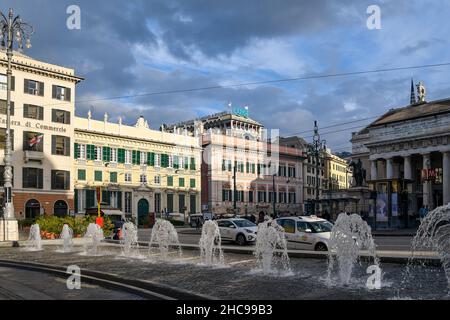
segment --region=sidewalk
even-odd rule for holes
[[[395,236],[402,237],[412,237],[416,236],[417,228],[411,228],[409,229],[385,229],[373,230],[372,228],[372,235],[378,237],[391,237]]]

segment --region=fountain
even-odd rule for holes
[[[60,239],[63,239],[63,251],[61,252],[71,252],[73,248],[73,230],[67,225],[69,224],[64,224],[63,227],[62,231],[60,235]]]
[[[34,224],[30,227],[30,231],[28,240],[26,248],[27,251],[41,251],[42,249],[42,244],[41,239],[40,228],[39,224]]]
[[[437,208],[429,213],[422,221],[412,242],[412,255],[408,262],[408,263],[402,284],[402,286],[409,276],[414,259],[417,252],[422,249],[427,249],[438,253],[447,279],[447,283],[448,295],[450,295],[450,203],[448,204]]]
[[[100,242],[104,239],[103,231],[101,227],[98,225],[94,223],[90,223],[84,236],[85,239],[92,239],[91,244],[90,242],[90,247],[89,249],[89,244],[85,244],[85,247],[84,254],[98,255],[98,246]]]
[[[258,225],[257,233],[257,237],[254,254],[257,260],[257,264],[262,267],[263,274],[269,274],[275,271],[273,267],[281,263],[283,270],[289,273],[290,269],[290,261],[287,252],[287,243],[285,238],[284,229],[271,219],[268,219]]]
[[[331,284],[331,276],[336,260],[338,265],[338,273],[341,284],[346,285],[350,284],[351,277],[354,266],[358,260],[360,255],[360,251],[364,249],[368,251],[369,257],[372,257],[375,265],[379,266],[379,260],[376,255],[374,241],[372,237],[370,226],[357,214],[348,215],[347,213],[341,213],[338,217],[332,229],[329,241],[328,262],[328,270],[327,283]]]
[[[201,258],[201,263],[209,266],[216,265],[224,265],[224,259],[223,252],[221,246],[221,238],[219,228],[217,222],[212,220],[206,220],[203,225],[201,237],[199,243]]]
[[[122,245],[122,255],[126,257],[133,257],[137,255],[133,254],[132,249],[133,246],[139,247],[138,242],[138,232],[137,227],[134,223],[130,222],[127,222],[123,224],[122,229],[122,240],[121,238],[120,242]]]
[[[181,258],[181,248],[179,243],[177,231],[176,231],[174,226],[169,221],[161,219],[157,219],[153,227],[150,241],[149,246],[149,255],[154,245],[158,245],[160,254],[160,259],[164,261],[167,260],[170,245],[174,245],[178,246],[179,250],[179,255]]]

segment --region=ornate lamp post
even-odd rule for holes
[[[20,52],[23,49],[24,43],[26,48],[31,48],[30,36],[35,32],[32,26],[22,21],[19,15],[14,18],[13,10],[10,9],[7,17],[2,13],[0,11],[0,39],[2,49],[6,49],[7,61],[7,98],[6,127],[6,144],[4,160],[5,164],[4,175],[4,188],[5,192],[4,211],[4,220],[15,220],[14,210],[12,200],[12,170],[11,163],[12,147],[10,123],[11,111],[11,85],[12,69],[11,64],[15,42]],[[5,234],[5,240],[8,238]]]
[[[326,150],[326,140],[321,140],[318,127],[317,120],[314,123],[314,132],[313,143],[308,146],[308,155],[315,157],[315,176],[316,174],[315,183],[316,190],[315,195],[315,202],[313,208],[313,214],[316,214],[318,210],[318,206],[320,198],[319,193],[320,193],[319,174],[320,164],[319,166],[320,154]]]

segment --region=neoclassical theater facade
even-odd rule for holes
[[[371,207],[371,215],[376,212],[376,218],[379,223],[384,223],[391,227],[410,225],[416,221],[418,212],[422,206],[426,206],[429,210],[450,202],[450,99],[427,102],[423,100],[405,107],[390,110],[361,131],[352,135],[353,159],[360,159],[367,173],[366,180],[372,191],[373,203]]]

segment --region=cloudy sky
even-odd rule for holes
[[[0,8],[4,13],[10,6],[36,29],[32,48],[25,53],[37,59],[75,68],[78,75],[86,79],[77,89],[77,114],[84,116],[90,108],[99,120],[107,110],[113,122],[122,114],[126,123],[133,124],[139,115],[144,115],[152,128],[225,110],[230,100],[234,106],[249,106],[251,117],[270,128],[280,129],[283,135],[299,134],[310,141],[313,121],[318,119],[320,128],[336,124],[344,125],[321,130],[329,146],[337,151],[349,149],[350,134],[368,121],[349,122],[376,116],[393,107],[400,107],[409,103],[411,76],[416,82],[423,81],[427,88],[427,101],[450,97],[449,66],[349,76],[165,94],[142,94],[307,76],[444,63],[450,62],[448,32],[450,28],[450,5],[447,0],[422,1],[400,0],[342,0],[338,1],[264,0],[91,0],[87,1],[47,0],[2,0]],[[66,26],[68,5],[78,5],[81,10],[81,30],[69,30]],[[367,7],[374,4],[381,8],[381,30],[368,30],[367,25]],[[134,98],[106,99],[105,98],[140,95]]]

